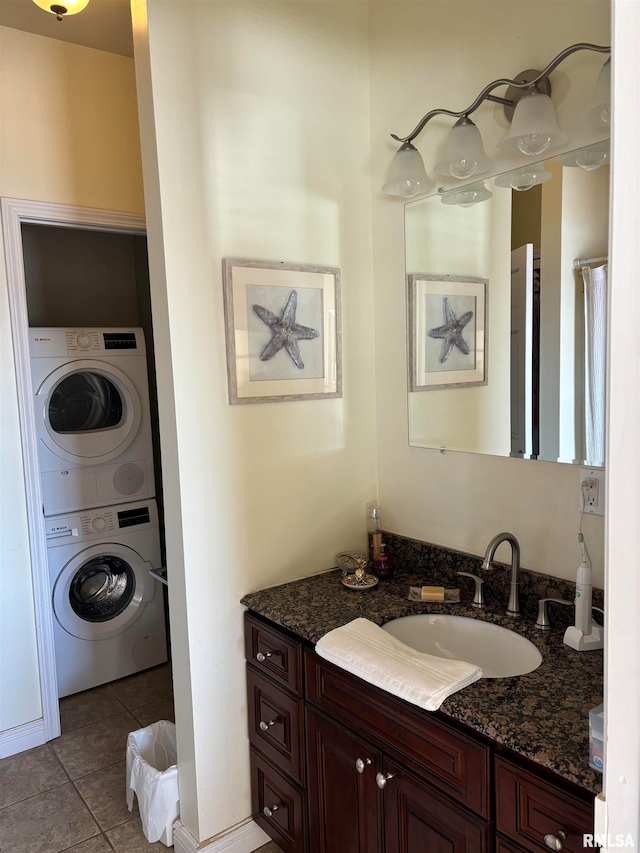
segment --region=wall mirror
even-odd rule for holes
[[[405,205],[405,224],[409,357],[409,443],[413,446],[590,465],[604,465],[604,379],[606,340],[606,260],[608,251],[609,165],[594,169],[574,168],[568,153],[528,168],[539,173],[539,183],[524,192],[510,188],[521,179],[511,173],[487,180],[480,199],[475,184],[457,190],[455,199],[450,192],[421,199]],[[594,258],[588,264],[573,263]]]

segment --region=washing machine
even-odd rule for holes
[[[53,610],[54,638],[59,696],[64,697],[166,662],[167,654],[164,602],[161,583],[150,575],[150,570],[162,567],[157,507],[154,500],[92,509],[81,513],[44,519]]]
[[[89,328],[30,328],[30,359],[34,398],[37,439],[45,516],[155,497],[155,489],[146,351],[142,328]]]

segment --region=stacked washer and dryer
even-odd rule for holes
[[[65,697],[167,661],[164,603],[161,585],[149,572],[161,568],[160,530],[156,503],[146,350],[142,329],[120,329],[30,328],[30,355],[52,602],[59,697]]]

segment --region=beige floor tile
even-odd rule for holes
[[[125,772],[126,762],[122,761],[104,769],[76,780],[75,785],[102,830],[106,830],[128,821],[138,816],[137,803],[134,803],[133,811],[129,812],[126,802],[126,777]]]
[[[275,844],[276,843],[272,841],[254,851],[252,853],[282,853],[281,849]]]
[[[60,707],[61,729],[63,734],[93,722],[124,712],[125,708],[111,689],[109,685],[107,685],[60,699]]]
[[[142,828],[140,819],[135,819],[111,830],[106,833],[107,837],[117,853],[160,853],[174,847],[168,848],[160,842],[150,843],[146,840]]]
[[[0,810],[0,848],[3,853],[57,853],[99,834],[99,829],[71,782],[63,785]]]
[[[113,853],[113,849],[107,840],[102,834],[73,847],[63,853]]]
[[[135,709],[132,713],[138,720],[141,726],[145,727],[156,721],[163,720],[168,720],[175,723],[173,698],[169,697],[164,699],[160,699]]]
[[[130,714],[126,712],[88,725],[75,731],[63,735],[51,743],[54,751],[69,775],[74,780],[123,760],[126,754],[126,742],[128,733],[139,728],[139,722]]]
[[[69,782],[67,776],[56,757],[47,745],[45,745],[4,759],[0,761],[0,808],[7,806]]]
[[[123,704],[130,710],[136,709],[152,702],[170,697],[173,689],[171,671],[168,663],[149,670],[144,671],[112,683],[110,687]]]

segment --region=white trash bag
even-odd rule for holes
[[[134,791],[137,796],[144,835],[150,843],[158,841],[169,847],[173,844],[173,823],[179,816],[179,797],[175,724],[163,720],[128,734],[126,753],[126,796],[129,812],[133,809]]]

